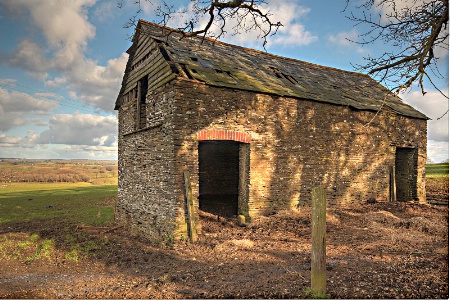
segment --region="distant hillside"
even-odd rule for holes
[[[0,160],[0,182],[8,183],[9,182],[89,182],[94,184],[117,183],[118,171],[117,161],[91,160],[59,160],[37,159],[18,159],[4,158]]]

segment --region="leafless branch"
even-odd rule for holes
[[[369,74],[383,82],[398,92],[409,89],[413,83],[417,82],[423,94],[426,94],[423,78],[427,78],[438,91],[448,99],[436,86],[431,80],[428,72],[436,73],[434,69],[440,74],[437,65],[439,57],[434,56],[437,49],[448,49],[448,26],[449,4],[448,0],[404,0],[400,2],[396,0],[366,0],[363,4],[356,7],[363,12],[357,17],[353,11],[348,18],[355,22],[356,26],[362,26],[368,29],[360,37],[360,41],[353,41],[360,44],[372,44],[377,41],[393,46],[396,52],[386,52],[378,57],[365,57],[366,64],[356,65],[356,69]],[[373,9],[383,11],[383,8],[389,8],[388,13],[374,15],[370,13]],[[346,10],[348,9],[350,0],[347,0]]]
[[[222,38],[226,33],[225,25],[234,19],[233,25],[234,34],[238,34],[242,32],[255,31],[259,33],[258,37],[263,40],[263,46],[265,47],[268,37],[277,33],[278,29],[283,26],[281,22],[272,20],[272,16],[270,12],[266,12],[260,7],[267,2],[263,0],[191,0],[192,13],[189,16],[187,10],[180,11],[175,9],[173,5],[170,5],[165,1],[155,9],[155,13],[160,20],[158,23],[162,25],[167,25],[170,19],[176,14],[183,14],[190,17],[182,27],[177,28],[175,31],[181,33],[183,37],[200,36],[216,39]],[[141,1],[149,1],[147,0],[131,0],[138,8],[136,14],[123,26],[127,28],[132,28],[136,26],[138,20],[137,16],[141,11]],[[118,6],[121,8],[126,0],[119,0]],[[207,21],[203,20],[206,15]]]

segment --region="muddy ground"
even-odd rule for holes
[[[0,297],[7,298],[300,298],[309,297],[311,232],[310,219],[311,209],[305,208],[298,212],[280,212],[274,215],[259,218],[246,227],[237,226],[233,220],[217,220],[217,216],[201,213],[203,232],[196,244],[181,243],[170,249],[157,247],[114,226],[103,228],[69,226],[62,221],[9,224],[0,228],[0,238],[3,242],[0,251]],[[449,298],[448,275],[448,206],[421,205],[412,203],[377,203],[360,205],[350,208],[327,208],[327,291],[331,298]],[[37,232],[41,251],[23,244]],[[439,189],[440,198],[448,199],[448,185],[446,194]],[[55,241],[47,248],[43,247],[45,240]]]

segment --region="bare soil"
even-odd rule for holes
[[[0,240],[9,242],[0,251],[0,297],[7,298],[306,298],[313,296],[306,291],[310,285],[311,208],[304,208],[297,212],[282,212],[257,219],[245,227],[240,227],[231,219],[218,219],[215,215],[200,213],[203,230],[197,243],[180,243],[170,248],[152,246],[147,241],[131,235],[122,228],[110,227],[78,227],[65,224],[63,220],[39,221],[6,225],[0,228]],[[421,205],[413,203],[377,203],[356,205],[351,208],[328,207],[327,215],[327,292],[331,298],[449,298],[448,206]],[[35,253],[36,249],[29,249],[30,253],[20,252],[15,241],[25,241],[33,233],[38,233],[41,240],[50,239],[54,241],[53,249],[48,256],[29,260],[23,259]],[[76,262],[67,255],[75,245],[84,251]],[[76,241],[68,241],[68,236],[76,237]],[[448,194],[440,196],[448,199]]]
[[[202,232],[197,243],[180,243],[171,248],[157,247],[113,224],[107,227],[89,227],[72,225],[61,219],[0,225],[0,298],[311,298],[308,289],[310,285],[311,208],[303,208],[297,212],[280,212],[274,215],[258,218],[245,227],[238,226],[233,219],[218,218],[212,214],[201,212]],[[449,295],[449,237],[449,222],[448,205],[440,206],[396,202],[355,205],[350,208],[328,207],[327,212],[327,292],[331,298],[435,298],[448,299]],[[427,198],[440,203],[448,203],[448,179],[427,180]]]

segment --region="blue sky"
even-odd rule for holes
[[[3,0],[0,4],[0,145],[0,157],[73,159],[78,158],[101,159],[117,159],[117,115],[113,108],[120,86],[127,58],[126,51],[132,43],[127,38],[134,33],[132,29],[124,29],[123,24],[137,10],[133,0],[125,0],[123,8],[119,9],[116,0]],[[346,6],[346,0],[269,0],[265,8],[271,11],[274,20],[282,22],[284,26],[276,35],[269,38],[267,51],[271,53],[346,70],[354,71],[352,64],[364,63],[363,57],[379,55],[388,46],[381,44],[363,46],[347,41],[356,39],[364,31],[346,18],[353,6],[348,7],[346,12],[342,12]],[[404,100],[430,117],[428,124],[428,158],[435,162],[448,161],[448,115],[436,121],[448,108],[448,101],[428,85],[428,92],[425,98],[415,86],[409,93],[401,95]],[[222,41],[262,50],[262,42],[254,31],[237,35],[228,34]],[[448,96],[448,51],[440,51],[440,70],[445,79],[437,80],[438,85]],[[158,20],[152,13],[159,0],[152,0],[153,5],[144,1],[140,17],[150,21]],[[189,1],[172,1],[176,6],[189,8]],[[176,26],[183,21],[181,16],[173,19],[170,25]],[[351,0],[351,5],[362,1]]]

